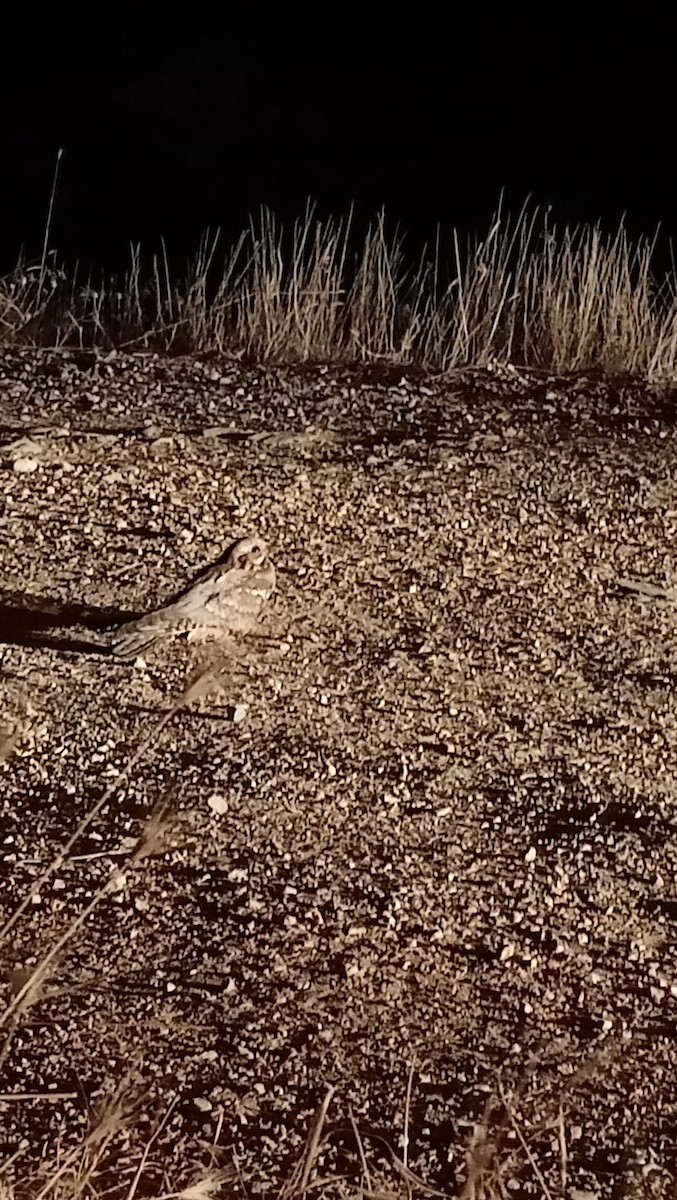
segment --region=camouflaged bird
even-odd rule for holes
[[[276,579],[274,566],[268,557],[267,545],[261,538],[247,537],[237,542],[224,558],[201,574],[174,602],[141,618],[123,625],[112,635],[111,644],[112,653],[123,659],[132,659],[144,653],[160,641],[187,633],[191,641],[226,637],[229,633],[245,633],[253,628],[262,609],[274,591]]]

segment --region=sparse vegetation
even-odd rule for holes
[[[632,241],[623,225],[612,235],[599,226],[557,227],[546,212],[524,208],[515,220],[499,210],[487,234],[464,242],[453,232],[448,255],[437,245],[412,265],[405,237],[380,214],[361,240],[354,236],[351,220],[318,219],[312,205],[290,230],[282,228],[267,209],[224,251],[218,232],[205,234],[197,255],[180,278],[173,278],[165,246],[145,269],[140,246],[132,247],[129,269],[122,279],[67,269],[45,250],[39,266],[20,265],[0,282],[0,345],[62,346],[151,349],[168,353],[216,354],[267,362],[331,362],[412,364],[441,373],[467,364],[482,366],[494,362],[560,371],[595,369],[644,375],[652,379],[673,378],[677,370],[677,284],[674,271],[655,273],[655,238]]]

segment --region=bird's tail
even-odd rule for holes
[[[172,630],[157,620],[157,613],[152,618],[144,618],[125,624],[115,631],[111,639],[111,651],[119,658],[125,660],[132,660],[148,651],[164,638]]]

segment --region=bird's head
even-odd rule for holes
[[[229,552],[227,560],[228,564],[239,570],[250,571],[260,568],[265,564],[268,553],[268,546],[262,538],[254,537],[247,537],[238,541]]]

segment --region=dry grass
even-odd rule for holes
[[[674,270],[659,278],[654,271],[655,239],[632,241],[623,225],[612,235],[593,225],[558,229],[545,212],[524,208],[514,220],[499,210],[487,234],[463,243],[453,232],[448,255],[438,243],[413,266],[400,231],[390,231],[383,212],[359,239],[350,214],[345,220],[320,219],[310,204],[301,220],[284,230],[267,209],[224,252],[218,234],[206,234],[195,258],[181,278],[173,278],[165,246],[146,269],[138,246],[132,248],[129,270],[123,278],[80,278],[78,268],[68,273],[46,250],[38,267],[19,266],[0,282],[0,346],[17,345],[138,348],[175,353],[214,353],[269,362],[378,362],[415,365],[441,373],[467,364],[509,363],[559,371],[594,368],[671,379],[677,370],[677,290]]]
[[[105,897],[118,888],[128,872],[135,869],[148,857],[163,851],[172,823],[171,815],[163,804],[158,804],[145,823],[137,843],[120,866],[114,867],[79,915],[70,922],[34,967],[12,972],[11,998],[0,1014],[0,1071],[5,1063],[14,1034],[33,1006],[43,998],[45,988],[60,956]],[[52,1161],[48,1160],[28,1179],[24,1180],[21,1193],[35,1200],[81,1200],[98,1195],[97,1179],[110,1164],[110,1156],[115,1152],[118,1135],[129,1127],[139,1102],[126,1093],[123,1087],[107,1100],[96,1115],[86,1136],[69,1151],[57,1151]],[[152,725],[148,733],[130,756],[125,767],[89,810],[68,841],[49,863],[0,930],[0,946],[8,945],[11,933],[33,898],[60,867],[78,840],[137,765],[164,728],[181,709],[218,687],[228,667],[224,661],[201,669],[172,704]],[[167,1194],[181,1200],[209,1200],[220,1192],[225,1172],[211,1170],[195,1173],[189,1185]],[[166,1122],[168,1114],[152,1136],[133,1172],[133,1180],[126,1193],[128,1200],[133,1200],[142,1175],[147,1153]],[[12,1160],[0,1163],[0,1200],[14,1200],[15,1192],[1,1181],[12,1168]],[[20,1103],[40,1097],[13,1091],[0,1095],[0,1103]],[[11,737],[0,734],[0,754],[6,756]],[[53,1102],[63,1097],[49,1092],[40,1098]]]
[[[441,1191],[411,1170],[406,1159],[409,1137],[407,1105],[404,1127],[399,1140],[404,1148],[401,1158],[383,1138],[362,1132],[349,1109],[349,1127],[342,1122],[331,1124],[328,1119],[335,1090],[330,1085],[307,1130],[305,1149],[278,1193],[278,1200],[289,1200],[330,1197],[334,1200],[403,1200],[457,1196],[461,1200],[504,1200],[527,1184],[529,1195],[541,1200],[568,1195],[566,1133],[561,1111],[553,1127],[560,1146],[560,1177],[550,1188],[527,1139],[530,1131],[518,1123],[510,1100],[498,1083],[498,1089],[487,1104],[484,1120],[476,1125],[465,1149],[465,1181],[459,1192]],[[127,1135],[140,1113],[143,1099],[119,1086],[101,1105],[84,1137],[69,1150],[60,1148],[21,1184],[18,1192],[0,1180],[0,1200],[94,1200],[106,1194],[131,1200],[139,1193],[144,1195],[143,1183],[151,1152],[171,1117],[177,1100],[173,1100],[153,1127],[142,1150],[130,1155]],[[215,1200],[219,1196],[258,1191],[267,1184],[264,1179],[242,1179],[235,1162],[225,1168],[187,1163],[181,1179],[173,1183],[167,1178],[158,1200]],[[353,1151],[343,1152],[341,1174],[326,1165],[337,1137],[343,1143],[350,1132]],[[394,1130],[391,1142],[396,1145],[399,1136]],[[3,1175],[11,1164],[0,1164]],[[505,1136],[512,1133],[510,1146]]]

